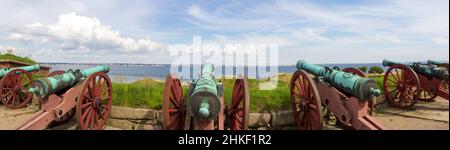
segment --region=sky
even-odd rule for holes
[[[227,44],[249,44],[278,45],[278,65],[290,65],[301,59],[314,63],[379,63],[384,59],[391,59],[397,61],[424,61],[428,59],[449,60],[449,0],[347,0],[276,0],[258,1],[218,0],[214,1],[202,0],[185,1],[181,0],[150,1],[108,0],[0,0],[0,50],[3,54],[6,49],[13,49],[15,55],[26,56],[41,62],[98,63],[125,63],[170,64],[178,57],[174,53],[190,53],[195,35],[202,38],[203,50],[220,50],[232,52],[241,52],[239,48],[225,48]],[[260,51],[254,51],[245,55],[254,55]]]

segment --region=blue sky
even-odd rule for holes
[[[381,62],[383,58],[401,61],[423,61],[427,59],[449,60],[449,0],[390,0],[364,1],[344,0],[340,1],[326,0],[301,0],[243,1],[231,0],[211,1],[201,0],[193,1],[171,0],[162,1],[90,0],[73,1],[59,0],[26,1],[14,0],[0,0],[0,41],[0,49],[13,48],[15,54],[31,57],[42,62],[149,63],[170,63],[176,58],[168,55],[172,51],[177,51],[192,44],[193,36],[201,36],[203,44],[212,44],[237,43],[244,44],[249,43],[278,44],[279,64],[294,64],[299,58],[315,63],[360,63]]]

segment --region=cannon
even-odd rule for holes
[[[406,64],[387,60],[383,60],[383,66],[389,66],[389,69],[385,73],[383,81],[384,90],[386,97],[386,99],[391,106],[407,109],[412,109],[418,100],[427,101],[432,101],[438,96],[442,97],[448,100],[448,90],[446,90],[442,87],[443,83],[448,82],[449,77],[448,74],[448,67],[439,67],[435,64],[443,65],[443,63],[439,63],[436,61],[427,61],[431,64],[424,64],[418,63]]]
[[[1,77],[0,86],[0,97],[1,103],[5,105],[8,108],[12,108],[12,109],[25,107],[26,105],[30,103],[33,97],[33,94],[28,92],[28,88],[34,84],[31,72],[36,71],[40,69],[39,65],[34,65],[30,66],[27,66],[14,68],[4,67],[0,69],[0,79]]]
[[[34,94],[39,98],[40,110],[29,119],[21,124],[16,128],[19,130],[39,130],[43,129],[66,122],[76,115],[79,130],[99,130],[105,127],[106,121],[110,114],[112,102],[112,85],[109,76],[106,74],[111,70],[109,66],[104,65],[81,70],[56,71],[51,73],[45,78],[38,80],[36,80],[34,85],[28,89],[29,92]]]
[[[347,128],[358,130],[384,130],[383,126],[370,116],[369,103],[375,97],[380,95],[381,91],[377,88],[374,80],[366,77],[365,73],[355,68],[346,68],[342,70],[337,68],[323,67],[308,63],[300,59],[296,64],[297,70],[292,76],[290,84],[291,104],[295,123],[300,130],[317,130],[322,129],[325,114],[332,113],[339,124]]]
[[[183,89],[180,81],[174,74],[169,74],[166,79],[165,88],[163,96],[162,113],[162,130],[188,130],[192,129],[197,130],[212,130],[216,129],[220,130],[224,130],[226,121],[230,130],[244,130],[248,129],[249,109],[249,91],[246,79],[242,76],[240,76],[236,79],[231,97],[231,105],[224,107],[223,93],[224,89],[221,82],[216,82],[214,76],[214,66],[210,64],[206,64],[201,67],[200,78],[190,83],[188,93],[188,98],[184,97]],[[217,121],[217,127],[215,124]]]
[[[427,60],[427,64],[434,65],[441,67],[446,67],[444,68],[448,67],[449,62],[447,61],[443,61],[431,60]]]
[[[449,62],[447,61],[439,61],[433,60],[429,60],[426,62],[430,65],[435,65],[439,67],[446,68],[448,71],[449,67]],[[448,80],[444,80],[444,82],[443,80],[440,86],[440,89],[443,90],[443,91],[448,93],[449,87],[449,82]]]

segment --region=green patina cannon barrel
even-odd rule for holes
[[[36,65],[28,66],[13,68],[7,68],[9,67],[1,68],[0,71],[0,78],[2,78],[4,76],[12,70],[17,69],[21,69],[26,71],[29,72],[35,71],[40,69],[40,67],[37,63]]]
[[[428,64],[437,65],[442,65],[449,64],[449,62],[447,61],[442,61],[432,60],[428,60],[427,62]]]
[[[209,120],[213,119],[218,116],[221,107],[218,90],[218,86],[214,79],[214,66],[211,64],[206,64],[202,66],[200,78],[192,83],[194,87],[188,103],[188,108],[191,115],[195,118],[202,120]]]
[[[430,78],[436,78],[440,80],[448,80],[449,76],[448,69],[440,67],[425,65],[418,63],[409,64],[405,64],[388,60],[383,60],[383,64],[384,66],[388,66],[399,65],[399,64],[407,66],[411,68],[416,72]]]
[[[29,90],[30,93],[35,93],[38,97],[43,98],[52,94],[54,94],[63,91],[72,87],[76,84],[85,79],[92,74],[99,72],[105,72],[105,73],[109,72],[110,68],[109,66],[103,65],[104,66],[99,66],[82,70],[69,71],[63,74],[58,75],[50,77],[49,77],[35,81],[35,85],[31,88]]]
[[[360,100],[364,101],[369,100],[374,96],[378,96],[381,94],[380,90],[376,88],[376,83],[373,79],[369,78],[360,77],[360,76],[338,70],[320,66],[308,63],[302,60],[299,60],[296,66],[298,70],[303,70],[318,77],[322,78],[336,88],[346,93],[356,97]]]

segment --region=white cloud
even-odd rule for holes
[[[449,45],[449,38],[447,37],[437,37],[432,40],[437,44],[442,45]]]
[[[325,31],[326,30],[321,29],[309,28],[305,28],[298,31],[294,31],[290,34],[294,39],[310,41],[326,41],[330,40],[330,39],[322,35]]]
[[[13,33],[10,33],[8,37],[11,40],[15,40],[27,42],[45,43],[49,42],[60,43],[60,48],[64,49],[89,51],[90,50],[105,50],[105,49],[123,52],[136,52],[140,51],[145,52],[162,49],[162,44],[152,40],[148,37],[141,39],[137,39],[122,37],[118,30],[113,30],[111,26],[103,25],[97,18],[80,16],[75,13],[60,14],[58,22],[54,24],[44,25],[40,23],[35,23],[28,25],[26,25],[18,31]]]
[[[192,5],[190,6],[189,6],[188,10],[188,14],[189,14],[195,17],[203,19],[205,18],[202,13],[200,9],[197,5]]]
[[[132,62],[145,62],[143,57],[150,56],[153,63],[170,63],[169,55],[192,50],[192,36],[197,35],[203,36],[204,49],[208,51],[217,51],[215,44],[229,52],[244,52],[241,47],[225,46],[229,44],[280,44],[280,62],[290,64],[296,60],[298,56],[313,58],[320,56],[320,61],[337,60],[339,55],[346,52],[346,56],[338,59],[343,62],[379,60],[395,51],[402,51],[402,57],[410,59],[425,59],[432,56],[423,55],[433,49],[433,56],[440,56],[448,59],[448,49],[449,25],[448,0],[395,0],[363,1],[354,3],[330,2],[325,3],[309,0],[282,0],[259,2],[238,1],[216,2],[180,2],[175,5],[168,3],[142,1],[108,0],[89,1],[85,0],[78,1],[50,0],[46,3],[38,2],[25,2],[13,0],[1,0],[0,5],[0,18],[7,18],[0,21],[0,44],[22,47],[43,61],[52,60],[55,55],[61,56],[62,61],[75,57],[84,57],[88,61],[98,61],[97,56],[101,56],[113,62],[125,60]],[[377,51],[373,56],[367,51]],[[254,53],[250,47],[249,54]],[[401,56],[394,53],[392,57]],[[167,42],[163,45],[158,41]]]

